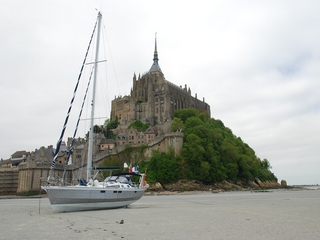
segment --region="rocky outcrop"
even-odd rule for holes
[[[281,187],[281,185],[275,181],[267,181],[263,182],[259,180],[261,179],[255,178],[255,182],[257,183],[260,188],[264,189],[277,188]]]
[[[270,189],[283,188],[287,186],[280,184],[275,181],[261,181],[256,177],[255,181],[251,181],[245,182],[239,181],[234,183],[225,180],[221,182],[210,185],[206,185],[194,180],[180,180],[176,183],[164,184],[159,183],[159,182],[155,184],[151,184],[148,190],[148,192],[179,192],[203,191],[219,192],[228,191],[234,191],[253,190]]]
[[[208,186],[202,184],[197,181],[193,180],[179,180],[179,181],[175,183],[165,184],[157,183],[149,187],[149,191],[169,191],[173,192],[190,191],[206,191],[208,190]]]
[[[287,183],[286,180],[281,180],[281,186],[283,187],[287,187]]]

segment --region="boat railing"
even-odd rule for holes
[[[46,177],[42,177],[40,178],[41,186],[68,186],[77,185],[77,179],[64,179],[64,181],[60,180],[62,179],[58,177],[52,177],[49,181]]]

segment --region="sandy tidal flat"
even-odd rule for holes
[[[320,190],[301,190],[297,191],[275,190],[267,192],[238,192],[166,195],[152,196],[145,196],[128,208],[108,210],[62,213],[53,212],[47,198],[7,199],[0,199],[0,239],[320,239]],[[123,220],[123,224],[119,223]]]

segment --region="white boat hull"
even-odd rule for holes
[[[107,188],[96,187],[86,186],[74,186],[66,187],[50,186],[45,187],[41,187],[48,193],[48,197],[51,204],[53,210],[61,212],[78,211],[119,208],[127,206],[132,203],[138,200],[143,196],[145,189],[141,188]]]

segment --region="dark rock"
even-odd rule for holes
[[[287,183],[286,180],[281,180],[281,186],[283,187],[287,187]]]
[[[151,186],[147,189],[150,191],[163,191],[164,190],[162,185],[160,184],[162,183],[157,182],[157,183],[150,185]]]
[[[202,183],[195,180],[180,180],[175,183],[166,184],[162,184],[158,183],[151,185],[147,192],[157,192],[161,194],[165,194],[176,192],[183,192],[202,191],[206,191],[210,192],[215,193],[226,191],[233,191],[252,190],[271,189],[283,187],[283,185],[278,183],[275,181],[262,181],[256,177],[255,181],[247,181],[249,182],[238,181],[234,183],[229,181],[224,180],[224,181],[210,185],[206,185]]]

